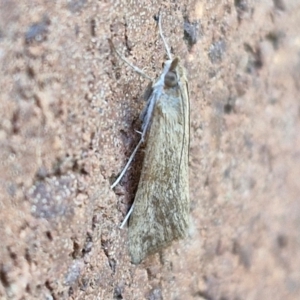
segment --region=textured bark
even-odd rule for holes
[[[0,231],[0,299],[7,299],[298,299],[300,292],[300,200],[300,135],[299,98],[300,86],[299,1],[192,1],[188,0],[176,1],[95,1],[89,0],[51,1],[14,1],[0,0]],[[189,173],[191,227],[188,238],[171,244],[163,253],[150,256],[137,266],[130,263],[127,229],[118,228],[135,195],[142,163],[138,157],[118,188],[112,191],[110,185],[127,160],[139,137],[135,130],[139,130],[138,117],[145,103],[142,98],[147,82],[119,61],[112,52],[108,42],[109,37],[122,54],[152,77],[160,73],[165,54],[153,17],[160,9],[163,15],[163,30],[174,56],[179,56],[188,73],[191,113]]]

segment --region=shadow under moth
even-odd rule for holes
[[[145,107],[141,115],[142,121],[141,138],[120,175],[111,187],[112,189],[119,183],[132,161],[141,144],[146,143],[145,152],[141,175],[133,204],[120,227],[123,228],[129,218],[129,250],[132,263],[139,264],[147,255],[152,254],[166,247],[174,240],[184,238],[187,233],[189,222],[189,191],[188,168],[189,133],[189,105],[188,84],[185,70],[178,57],[172,59],[171,53],[162,32],[160,15],[158,19],[159,32],[162,39],[169,59],[164,62],[162,71],[156,80],[153,80],[140,69],[134,66],[115,49],[110,40],[110,44],[119,57],[141,75],[152,80],[152,88]]]

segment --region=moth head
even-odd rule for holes
[[[179,62],[179,58],[177,56],[171,63],[170,67],[166,75],[165,76],[164,82],[166,87],[171,87],[169,88],[176,86],[178,82],[178,76],[177,78],[176,68]]]

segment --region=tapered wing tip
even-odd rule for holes
[[[135,265],[137,265],[141,263],[142,261],[142,259],[137,259],[131,258],[131,263]]]
[[[142,251],[138,251],[138,249],[137,247],[133,247],[135,248],[133,249],[129,247],[129,250],[131,261],[132,264],[137,265],[141,263],[145,258],[145,257],[149,254]]]

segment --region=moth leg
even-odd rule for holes
[[[116,180],[111,186],[111,189],[113,189],[120,181],[126,172],[130,165],[136,153],[145,139],[146,133],[148,129],[150,121],[155,104],[155,98],[150,98],[148,102],[149,102],[147,109],[144,115],[144,118],[142,127],[141,138],[139,142],[132,153],[127,163],[122,171]]]
[[[109,38],[108,40],[111,47],[121,60],[128,65],[136,72],[140,75],[147,79],[151,81],[153,81],[153,78],[152,78],[146,74],[139,68],[135,66],[119,53],[114,46],[111,40]]]
[[[148,100],[145,106],[140,114],[140,119],[142,122],[143,125],[145,122],[145,120],[149,107],[151,101]],[[142,127],[143,129],[143,126]]]
[[[130,209],[126,215],[122,223],[119,228],[122,229],[123,229],[125,225],[127,222],[127,221],[131,214],[133,210],[134,206],[134,205],[133,203]]]
[[[159,33],[163,41],[163,43],[165,47],[165,49],[167,53],[168,58],[171,60],[172,60],[172,57],[170,49],[166,41],[162,31],[161,20],[161,15],[159,12],[158,19]]]
[[[141,135],[142,135],[142,132],[141,131],[135,130],[135,132]]]
[[[136,153],[143,142],[144,142],[145,138],[150,122],[151,117],[153,112],[156,101],[155,95],[152,95],[149,99],[146,108],[145,112],[143,114],[143,123],[142,127],[141,138],[139,142],[135,148],[128,161],[124,168],[116,180],[111,186],[112,190],[120,181],[129,167]]]
[[[120,181],[126,172],[130,165],[136,153],[143,142],[144,140],[142,137],[141,139],[131,155],[127,163],[122,171],[116,180],[111,186],[111,189],[113,189]]]

